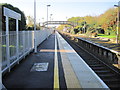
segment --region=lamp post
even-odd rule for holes
[[[41,31],[41,19],[39,19],[39,28]]]
[[[42,19],[42,27],[44,24],[44,16]]]
[[[35,35],[36,31],[36,0],[34,0],[34,53],[37,53],[37,48],[36,43],[36,39]]]
[[[68,21],[68,17],[66,15],[66,21]]]
[[[118,5],[114,5],[115,7],[119,7],[118,8],[117,21],[117,32],[116,39],[116,43],[119,44],[120,42],[119,38],[120,40],[120,27],[119,29],[120,25],[120,2],[119,0]]]
[[[52,6],[51,5],[47,5],[47,31],[48,29],[48,7]],[[48,38],[48,32],[47,34],[47,40]]]
[[[47,5],[47,29],[48,27],[48,7],[52,6],[51,5]]]
[[[50,14],[50,21],[52,21],[52,15],[54,14]]]

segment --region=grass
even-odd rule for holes
[[[108,35],[102,34],[98,34],[99,37],[110,38],[116,38],[116,36],[114,35]]]

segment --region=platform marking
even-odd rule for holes
[[[76,89],[80,89],[81,90],[82,88],[80,83],[75,73],[69,60],[67,56],[67,54],[69,54],[72,52],[69,53],[70,52],[65,53],[67,52],[61,52],[60,55],[61,53],[61,58],[63,59],[61,59],[63,67],[64,74],[66,83],[67,89],[74,89],[72,90]],[[58,36],[58,42],[60,50],[63,50],[65,48],[62,46],[66,45],[64,43],[64,41],[62,41],[62,38],[57,32]],[[72,53],[74,53],[73,50]],[[70,49],[69,51],[71,51]]]
[[[48,69],[48,67],[49,63],[34,63],[33,68],[32,66],[31,72],[36,71],[36,72],[47,71]]]
[[[55,35],[55,51],[54,64],[54,89],[58,88],[59,90],[59,74],[58,65],[58,61],[57,50],[57,46],[56,33]]]

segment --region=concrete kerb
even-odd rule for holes
[[[118,67],[120,70],[120,52],[118,52],[112,49],[102,46],[90,41],[84,39],[79,37],[78,39],[80,39],[87,42],[91,44],[99,47],[107,50],[113,53],[115,53],[118,59]]]

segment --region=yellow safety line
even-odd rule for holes
[[[59,89],[59,75],[58,62],[57,50],[57,46],[56,33],[55,35],[55,51],[54,64],[54,89],[57,89],[55,88]]]

